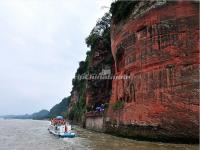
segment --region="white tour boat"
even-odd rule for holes
[[[73,131],[72,133],[71,126],[71,125],[65,121],[63,117],[61,116],[57,116],[57,117],[52,119],[48,129],[50,133],[51,133],[57,136],[65,138],[64,137],[72,138],[75,137],[76,134]]]

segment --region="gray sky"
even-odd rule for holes
[[[78,62],[85,59],[85,53],[88,49],[85,44],[85,40],[96,23],[97,19],[103,16],[103,14],[109,9],[101,9],[102,6],[109,6],[112,0],[30,0],[0,0],[0,115],[11,114],[18,114],[31,113],[43,109],[49,109],[54,105],[62,100],[62,98],[69,95],[72,87],[72,80],[78,66]]]

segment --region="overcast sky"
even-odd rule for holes
[[[110,6],[111,0],[29,0],[0,0],[0,115],[11,114],[19,114],[32,113],[41,109],[49,109],[54,105],[62,100],[63,97],[69,96],[72,86],[72,80],[78,66],[78,62],[85,59],[85,54],[88,49],[85,44],[85,40],[96,23],[97,19],[103,16],[103,14],[109,9],[102,9],[102,6]]]

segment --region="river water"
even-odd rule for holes
[[[56,137],[50,134],[47,129],[49,124],[48,121],[24,120],[0,120],[0,150],[198,150],[198,145],[176,144],[171,144],[155,142],[151,142],[137,141],[129,139],[117,137],[101,133],[92,132],[81,128],[75,127],[75,129],[78,134],[78,136],[74,138],[64,138],[64,139]]]

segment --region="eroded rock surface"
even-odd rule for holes
[[[147,136],[146,127],[151,127],[151,132],[150,137],[163,136],[167,137],[194,138],[198,139],[199,134],[199,46],[199,8],[198,3],[186,1],[179,1],[175,2],[150,3],[148,4],[143,2],[137,5],[137,8],[126,22],[112,25],[111,30],[112,36],[111,40],[112,44],[112,51],[115,62],[115,75],[129,75],[131,78],[127,80],[113,80],[112,85],[112,96],[110,101],[107,121],[109,128],[113,130],[118,127],[131,126],[133,132],[126,132],[121,135],[136,136]],[[112,106],[118,101],[124,101],[124,108],[117,110],[113,110]],[[137,126],[137,132],[134,131],[134,126]],[[119,130],[115,132],[121,132]]]

